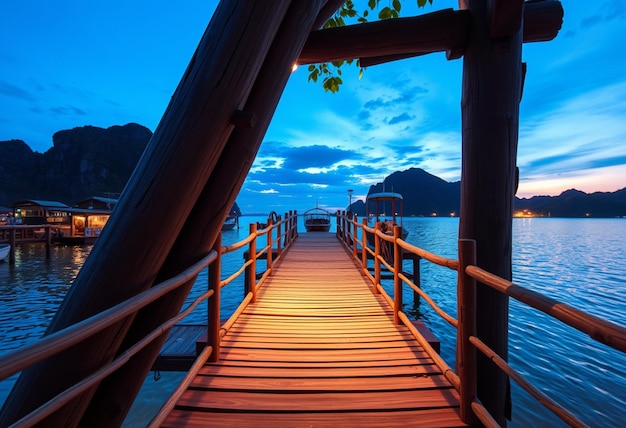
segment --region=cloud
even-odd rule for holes
[[[389,125],[392,125],[404,122],[408,122],[414,120],[415,116],[410,115],[407,113],[403,113],[398,116],[392,117],[388,122]]]
[[[35,97],[28,92],[27,90],[6,82],[0,81],[0,94],[4,95],[8,97],[15,98],[28,101],[34,101]]]
[[[608,167],[623,166],[626,162],[626,130],[623,119],[626,115],[626,83],[620,83],[582,93],[565,100],[554,109],[532,116],[522,123],[520,130],[520,141],[518,153],[518,163],[523,177],[530,181],[546,181],[558,177],[579,175],[582,171],[590,171],[585,176],[591,175],[592,170],[604,170]]]
[[[581,20],[581,28],[584,30],[590,29],[603,23],[618,20],[624,20],[626,17],[626,6],[622,0],[613,0],[602,3],[602,5],[593,9],[596,13]]]
[[[89,114],[86,110],[73,106],[59,106],[55,107],[51,107],[49,110],[51,113],[59,115],[67,115],[86,116]]]

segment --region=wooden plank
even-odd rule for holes
[[[268,413],[248,412],[244,413],[196,411],[182,410],[175,409],[168,420],[161,426],[176,428],[180,427],[180,421],[184,421],[185,427],[203,427],[230,428],[234,427],[243,428],[256,428],[260,426],[275,427],[286,427],[349,428],[381,427],[392,428],[406,428],[412,425],[407,421],[420,421],[417,425],[422,428],[458,427],[467,426],[459,421],[457,410],[453,408],[432,409],[386,412],[343,412],[309,413],[304,412],[294,413]]]
[[[203,366],[163,425],[258,426],[266,423],[273,426],[464,426],[458,417],[459,399],[456,391],[405,326],[393,324],[393,314],[383,299],[374,295],[352,261],[332,234],[303,234],[258,294],[258,303],[249,306],[221,340],[220,361]],[[321,264],[323,270],[312,279],[310,271]]]
[[[325,391],[329,390],[342,391],[406,390],[413,390],[429,388],[451,388],[449,382],[441,375],[428,375],[430,376],[410,377],[344,378],[340,384],[334,378],[258,378],[253,382],[246,378],[209,376],[196,376],[190,387],[197,389],[223,389],[256,391],[254,390],[287,391],[293,392],[300,391]]]
[[[206,410],[235,411],[242,409],[252,409],[256,411],[266,412],[307,411],[312,412],[345,411],[372,411],[409,410],[443,408],[450,407],[450,401],[458,401],[458,396],[453,389],[432,389],[420,390],[417,397],[415,391],[381,391],[354,393],[328,392],[318,393],[299,393],[286,396],[281,393],[256,393],[202,390],[189,389],[178,402],[177,408],[186,408],[191,409],[198,408],[198,403],[202,403],[202,408]]]

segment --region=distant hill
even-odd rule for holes
[[[8,210],[17,201],[30,199],[56,201],[72,206],[77,202],[95,196],[100,196],[117,198],[122,192],[152,136],[152,132],[142,125],[131,123],[123,126],[113,126],[105,129],[91,126],[78,127],[70,130],[63,130],[53,134],[53,147],[42,154],[34,151],[22,140],[0,141],[0,207],[4,206],[3,212]],[[238,215],[242,215],[236,202],[232,208]]]
[[[558,196],[537,196],[527,199],[522,199],[516,198],[515,203],[515,207],[516,211],[527,210],[538,215],[556,217],[585,217],[602,218],[621,217],[626,216],[626,188],[613,192],[597,192],[590,194],[577,190],[572,189],[565,191]]]
[[[370,187],[367,195],[384,191],[403,194],[404,206],[404,216],[448,216],[453,213],[458,216],[460,211],[460,182],[448,182],[417,168],[413,168],[400,172],[396,172],[385,178],[383,182]],[[626,216],[626,188],[610,193],[599,192],[588,194],[574,189],[565,191],[560,196],[536,196],[529,199],[515,198],[514,207],[515,211],[527,210],[536,215],[556,217],[590,217],[601,218]],[[352,204],[351,210],[361,216],[365,216],[366,206],[361,200]]]
[[[53,147],[43,153],[33,152],[25,142],[20,140],[0,141],[0,205],[10,206],[18,200],[30,199],[53,200],[71,205],[80,200],[95,196],[102,196],[121,193],[153,133],[146,127],[132,123],[122,126],[113,126],[106,129],[90,126],[79,127],[69,130],[59,131],[53,135]]]

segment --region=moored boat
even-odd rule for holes
[[[221,229],[222,231],[226,231],[231,230],[235,228],[235,226],[238,226],[238,216],[236,212],[232,211],[231,211],[226,218],[223,224]]]
[[[9,244],[0,244],[0,262],[6,261],[4,260],[7,259],[9,255],[11,247]]]
[[[328,232],[330,229],[330,220],[331,214],[327,211],[319,207],[315,207],[315,208],[308,210],[304,213],[304,219],[305,227],[307,232]]]

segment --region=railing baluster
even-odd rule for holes
[[[378,233],[381,229],[381,224],[378,220],[375,224],[374,241],[375,244],[374,247],[375,252],[374,257],[374,266],[375,272],[374,279],[375,277],[374,291],[373,289],[374,294],[379,294],[378,286],[379,286],[381,278],[381,269],[379,257],[380,255],[380,246],[381,248],[380,239]]]
[[[266,264],[266,268],[268,275],[272,275],[272,245],[273,247],[272,240],[274,227],[273,220],[269,218],[266,237],[267,237],[267,246],[268,246],[266,258],[267,263]]]
[[[362,270],[366,270],[367,268],[367,234],[364,228],[367,224],[367,218],[363,218],[362,220],[361,239],[361,247],[362,245],[361,252],[361,260]]]
[[[400,279],[399,275],[402,270],[402,250],[397,241],[402,237],[402,226],[395,225],[393,230],[394,236],[393,248],[394,250],[393,271],[394,279],[394,324],[398,325],[402,322],[399,317],[399,313],[402,309],[403,304],[402,287],[402,282]]]
[[[353,252],[353,256],[356,260],[357,258],[357,231],[358,227],[357,223],[358,219],[357,214],[354,214],[353,219],[353,234],[352,238]]]
[[[248,277],[249,282],[248,285],[248,289],[252,294],[252,298],[251,302],[256,304],[256,259],[257,261],[256,252],[256,247],[257,223],[250,223],[249,228],[250,235],[256,236],[250,241],[249,246],[249,255],[251,262],[250,267],[250,273]]]

